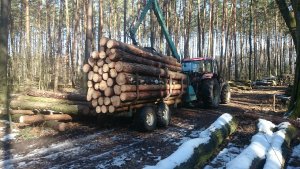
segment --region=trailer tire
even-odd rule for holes
[[[154,107],[152,106],[146,106],[142,108],[137,112],[138,114],[136,116],[135,122],[138,128],[143,131],[152,131],[156,128],[157,122],[157,118]]]
[[[221,101],[222,104],[226,104],[230,103],[231,95],[230,89],[230,85],[227,83],[225,83],[222,88],[220,97]]]
[[[204,107],[208,108],[212,107],[213,108],[217,108],[219,106],[220,100],[220,84],[219,84],[217,79],[213,78],[209,79],[206,79],[202,81],[201,89],[202,93],[202,100],[204,104]]]
[[[157,115],[156,113],[157,117],[157,122],[158,126],[162,127],[166,127],[170,124],[171,116],[170,109],[168,105],[162,102],[158,104]]]

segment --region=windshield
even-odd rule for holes
[[[196,72],[200,73],[209,72],[213,72],[212,69],[212,61],[208,60],[203,60],[199,61],[186,61],[182,63],[184,73],[185,72]]]

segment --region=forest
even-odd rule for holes
[[[300,0],[11,0],[0,0],[0,152],[0,168],[163,168],[240,168],[292,168],[300,165],[300,39]]]
[[[102,36],[128,43],[132,43],[129,37],[129,29],[134,24],[146,1],[130,0],[118,1],[84,1],[78,0],[72,1],[68,0],[60,1],[47,0],[33,1],[11,1],[11,12],[9,18],[9,38],[8,43],[9,61],[9,72],[13,86],[25,86],[29,84],[36,86],[41,89],[50,89],[57,88],[57,85],[70,84],[80,86],[82,76],[81,69],[85,60],[91,51],[99,49],[99,41]],[[294,74],[296,53],[292,39],[275,1],[224,0],[220,1],[212,0],[208,1],[202,0],[174,1],[167,0],[159,2],[165,16],[166,24],[171,35],[182,58],[211,57],[218,59],[220,71],[227,80],[254,80],[269,76],[279,76],[283,74]],[[171,54],[160,27],[153,13],[144,20],[138,31],[137,38],[141,46],[150,46],[162,53],[167,55]]]

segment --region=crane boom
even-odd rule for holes
[[[145,18],[146,15],[149,10],[152,9],[162,29],[164,35],[167,41],[173,55],[178,61],[180,61],[180,57],[178,53],[174,43],[171,37],[165,24],[165,20],[163,14],[163,13],[159,5],[157,0],[148,0],[146,5],[141,13],[141,14],[138,19],[134,26],[130,28],[130,37],[132,40],[134,45],[136,45],[138,44],[136,38],[136,33],[140,25]]]

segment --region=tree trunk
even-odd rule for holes
[[[34,90],[36,91],[31,90],[26,93],[26,94],[30,96],[39,97],[54,98],[59,99],[63,99],[77,101],[86,101],[85,95],[70,93],[60,93],[48,91]]]

